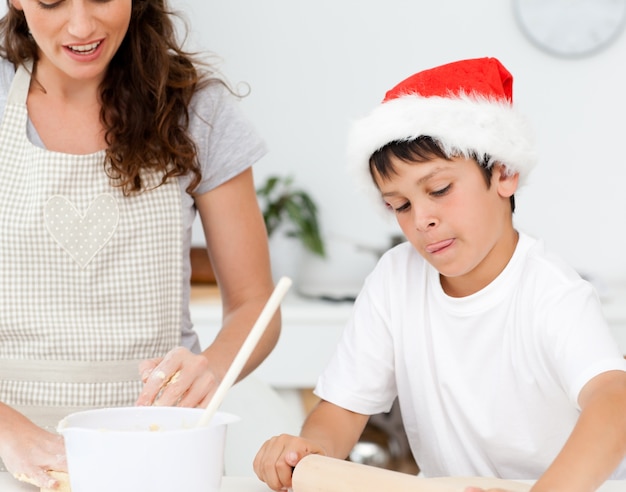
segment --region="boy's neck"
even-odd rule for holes
[[[516,230],[512,228],[511,233],[506,235],[489,254],[490,261],[484,261],[472,271],[464,275],[457,277],[447,277],[440,274],[440,280],[442,288],[448,296],[457,298],[469,296],[481,290],[487,286],[500,275],[512,257],[516,248],[519,238],[519,234]]]

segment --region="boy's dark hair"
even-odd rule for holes
[[[416,139],[411,140],[393,141],[374,152],[370,158],[369,167],[372,178],[375,182],[375,173],[385,179],[397,174],[391,158],[395,157],[405,162],[409,163],[416,162],[416,163],[425,162],[438,158],[450,161],[454,156],[447,155],[440,144],[434,139],[428,136],[421,136]],[[491,157],[488,155],[477,156],[474,152],[469,157],[475,161],[482,172],[488,188],[490,187],[492,175],[492,167],[487,167]],[[514,195],[510,196],[511,211],[515,212],[515,202]]]

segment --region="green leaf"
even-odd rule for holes
[[[298,238],[306,249],[317,255],[324,257],[326,253],[318,221],[316,204],[306,191],[292,188],[293,179],[290,175],[285,177],[271,176],[266,179],[265,183],[256,190],[269,237],[282,225],[287,224],[285,235]]]

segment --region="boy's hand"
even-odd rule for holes
[[[264,481],[272,490],[285,490],[292,486],[292,473],[294,468],[302,458],[310,454],[315,454],[326,455],[325,450],[317,444],[304,438],[284,434],[274,437],[264,443],[254,459],[254,470],[260,480]]]

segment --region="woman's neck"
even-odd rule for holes
[[[90,154],[106,148],[105,130],[100,119],[99,80],[78,80],[69,78],[59,70],[49,67],[44,61],[35,68],[31,82],[27,103],[29,116],[45,147],[49,150],[72,154]]]

